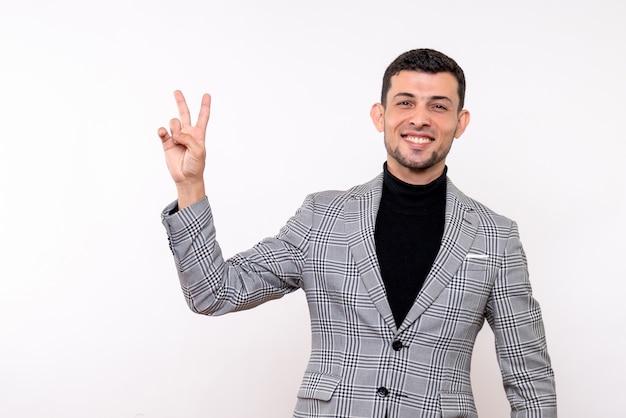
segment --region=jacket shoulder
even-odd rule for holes
[[[382,188],[382,173],[371,180],[363,184],[357,185],[345,190],[329,190],[313,193],[309,195],[309,199],[317,205],[326,206],[332,206],[343,205],[346,201],[356,199],[370,199],[380,195]]]
[[[467,210],[476,214],[484,222],[489,224],[504,225],[510,225],[515,223],[514,220],[496,212],[486,205],[468,196],[455,186],[450,179],[447,180],[448,192],[448,199],[459,205]]]

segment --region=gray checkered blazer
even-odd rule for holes
[[[253,248],[224,261],[215,234],[210,207],[206,199],[171,215],[175,202],[162,213],[184,293],[190,309],[201,314],[218,315],[251,308],[301,288],[305,291],[310,311],[312,338],[311,355],[298,395],[293,417],[349,417],[428,418],[477,417],[470,382],[470,362],[475,339],[486,318],[494,333],[498,358],[513,417],[541,418],[556,417],[556,400],[553,374],[547,350],[540,310],[531,293],[525,256],[519,238],[516,224],[464,195],[448,179],[445,227],[440,250],[412,308],[399,328],[395,324],[382,281],[374,243],[375,220],[382,190],[382,174],[371,181],[343,192],[332,191],[311,194],[275,238],[264,239]]]

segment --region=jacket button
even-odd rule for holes
[[[383,397],[383,398],[388,396],[389,395],[389,391],[387,388],[383,387],[379,387],[376,392],[378,396]]]
[[[396,340],[392,342],[392,348],[396,351],[398,351],[402,349],[403,347],[402,341]]]

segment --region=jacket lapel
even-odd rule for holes
[[[344,206],[345,216],[345,229],[349,248],[365,287],[376,308],[394,333],[397,331],[382,279],[375,247],[375,241],[374,237],[376,217],[380,202],[382,191],[382,174],[373,180],[357,190]]]
[[[399,331],[406,329],[432,304],[452,279],[469,251],[476,235],[479,224],[479,217],[474,213],[473,209],[463,204],[460,200],[463,195],[448,179],[447,184],[447,196],[444,231],[439,251],[414,304],[404,320]]]
[[[382,174],[370,182],[357,189],[351,198],[344,204],[345,218],[345,229],[349,248],[355,262],[361,278],[374,304],[384,320],[393,332],[397,333],[405,329],[418,319],[421,314],[434,302],[453,277],[468,253],[474,240],[479,224],[479,218],[470,207],[463,203],[464,195],[448,180],[444,233],[439,251],[413,306],[399,329],[397,329],[386,294],[376,253],[374,234],[376,219],[382,192]]]

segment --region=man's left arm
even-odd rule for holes
[[[557,413],[554,375],[548,353],[544,328],[541,312],[538,302],[533,298],[529,277],[526,258],[519,236],[517,226],[514,221],[511,226],[499,271],[487,307],[486,318],[494,333],[498,359],[502,373],[504,387],[511,406],[511,418],[555,418]]]

